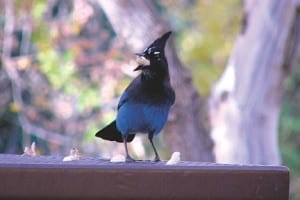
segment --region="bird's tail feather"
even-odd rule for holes
[[[99,137],[105,140],[120,142],[123,142],[123,140],[121,132],[119,132],[116,126],[116,122],[114,119],[114,121],[109,124],[109,125],[98,131],[95,135],[97,137]],[[136,134],[129,134],[127,138],[127,142],[131,142],[134,139],[135,135]]]

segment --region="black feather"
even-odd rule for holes
[[[96,133],[95,136],[106,140],[120,142],[120,143],[124,141],[123,140],[121,132],[118,131],[116,126],[116,122],[115,120],[101,130]],[[131,142],[134,139],[135,135],[136,134],[129,134],[127,138],[127,142]]]

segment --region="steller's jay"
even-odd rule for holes
[[[156,135],[161,131],[167,120],[170,107],[174,104],[175,98],[175,94],[173,88],[171,87],[167,60],[165,56],[164,48],[171,32],[167,32],[151,44],[141,53],[137,53],[137,61],[139,65],[133,71],[141,70],[141,74],[136,77],[125,90],[120,99],[118,106],[118,111],[116,119],[107,126],[96,133],[96,136],[106,140],[119,142],[123,142],[126,150],[126,162],[134,161],[128,153],[127,142],[131,142],[134,138],[136,133],[146,133],[155,153],[155,161],[160,161],[160,158],[152,140],[154,135]]]

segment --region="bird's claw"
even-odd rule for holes
[[[159,157],[155,157],[154,162],[160,162],[161,161]]]
[[[126,157],[126,162],[128,163],[132,162],[136,162],[136,160],[135,160],[129,156]]]

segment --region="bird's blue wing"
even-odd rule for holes
[[[140,75],[134,79],[131,83],[125,90],[121,96],[118,104],[118,111],[122,105],[123,106],[126,102],[131,101],[135,98],[132,92],[133,91],[138,91],[139,89],[138,85],[139,83]]]
[[[128,93],[125,91],[120,98],[117,109],[119,110],[122,105],[128,100]]]

